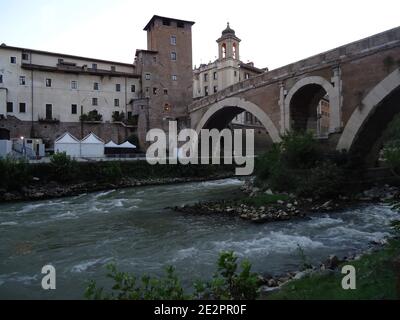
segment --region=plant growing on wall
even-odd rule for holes
[[[96,110],[93,110],[86,114],[82,114],[80,117],[80,121],[85,122],[94,122],[92,121],[98,122],[103,120],[103,116]]]

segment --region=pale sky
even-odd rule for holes
[[[135,49],[146,49],[146,33],[142,30],[154,14],[197,22],[193,27],[193,64],[207,63],[217,57],[217,40],[229,21],[237,36],[242,39],[241,48],[241,61],[255,61],[256,66],[273,69],[356,40],[396,27],[400,25],[400,0],[272,0],[221,1],[217,0],[152,0],[146,1],[122,0],[0,0],[0,42],[9,45],[124,62],[133,63]]]

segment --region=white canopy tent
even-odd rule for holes
[[[114,143],[115,142],[111,140],[110,142],[105,145],[105,148],[117,148],[119,147],[118,144]]]
[[[89,135],[84,138],[81,142],[81,157],[88,157],[99,158],[104,157],[104,153],[105,145],[103,140],[102,140],[93,133],[90,133]]]
[[[136,149],[137,147],[129,142],[130,141],[126,141],[126,142],[118,146],[119,148],[130,149]]]
[[[65,152],[68,156],[75,157],[80,157],[80,141],[68,132],[65,133],[55,141],[55,146],[54,151],[57,153],[61,153]]]

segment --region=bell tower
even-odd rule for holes
[[[222,31],[222,36],[217,40],[219,52],[219,60],[229,59],[238,60],[240,59],[240,52],[239,48],[241,40],[237,36],[236,38],[235,32],[234,30],[230,28],[230,25],[228,21],[226,29]]]

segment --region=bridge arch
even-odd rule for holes
[[[400,69],[398,68],[390,74],[375,86],[365,97],[362,101],[361,106],[355,109],[347,123],[337,145],[337,150],[341,150],[354,151],[362,145],[364,140],[367,144],[368,149],[377,148],[376,144],[382,133],[388,124],[396,114],[400,113]]]
[[[281,142],[281,138],[279,132],[274,124],[268,115],[259,107],[255,104],[251,102],[241,98],[235,97],[227,98],[216,103],[212,105],[202,117],[196,127],[196,132],[199,133],[201,129],[214,127],[212,124],[213,117],[224,112],[226,115],[225,122],[229,123],[233,119],[235,115],[245,111],[252,113],[261,123],[267,131],[272,141],[275,143]]]
[[[296,95],[299,95],[302,90],[304,91],[306,88],[310,88],[314,95],[321,95],[321,99],[323,96],[322,91],[324,91],[329,97],[330,112],[329,113],[329,132],[335,132],[340,126],[340,97],[339,90],[333,86],[331,82],[322,77],[318,76],[311,76],[300,79],[290,90],[287,94],[284,101],[284,108],[282,116],[282,123],[284,123],[283,131],[290,131],[292,128],[293,112],[292,108],[292,103]],[[315,92],[319,89],[321,89],[321,93]]]

